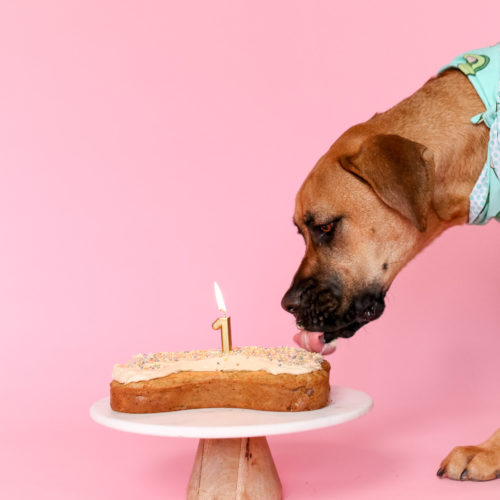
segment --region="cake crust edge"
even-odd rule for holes
[[[203,408],[238,408],[273,411],[302,411],[318,409],[328,405],[330,388],[329,380],[330,364],[324,359],[320,369],[303,374],[295,375],[285,373],[276,375],[263,371],[228,371],[180,372],[149,380],[124,384],[113,380],[110,385],[110,398],[111,408],[115,411],[129,413],[151,413]]]

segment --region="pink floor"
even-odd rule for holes
[[[448,414],[433,415],[419,410],[418,404],[401,406],[393,402],[389,411],[386,401],[379,401],[371,413],[357,420],[332,429],[268,438],[284,488],[284,498],[291,500],[340,498],[345,499],[499,499],[499,482],[477,483],[462,483],[438,479],[435,475],[439,461],[467,426],[471,413],[462,409],[458,415]],[[197,440],[161,438],[128,434],[97,426],[84,413],[70,422],[54,420],[38,427],[16,428],[15,433],[3,428],[2,451],[10,459],[3,463],[0,491],[5,499],[138,499],[183,499]],[[498,421],[499,406],[474,417],[478,430],[464,436],[471,441],[481,440],[485,433],[479,429],[492,429]]]

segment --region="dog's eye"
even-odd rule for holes
[[[329,244],[332,242],[337,229],[338,224],[343,217],[337,217],[329,222],[322,224],[311,226],[310,230],[312,238],[319,245]]]

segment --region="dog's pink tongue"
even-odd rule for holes
[[[320,353],[324,355],[333,353],[336,349],[336,342],[331,342],[325,345],[323,338],[323,332],[311,332],[303,330],[294,335],[293,339],[299,346],[309,351],[314,352]]]

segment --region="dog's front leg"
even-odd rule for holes
[[[490,438],[480,445],[474,446],[459,446],[454,448],[447,457],[443,460],[437,473],[438,476],[445,477],[456,480],[474,480],[481,481],[494,479],[500,477],[500,429],[498,429]]]

